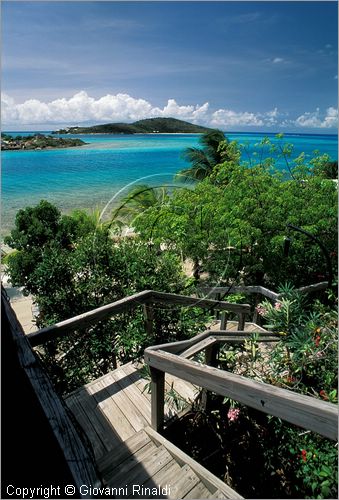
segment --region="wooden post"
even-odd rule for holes
[[[143,304],[143,308],[144,318],[145,329],[149,336],[152,337],[153,335],[153,331],[154,323],[153,325],[154,313],[153,306],[148,304]]]
[[[164,422],[164,396],[165,376],[164,372],[150,366],[151,378],[151,425],[154,430],[158,432],[162,430]]]
[[[258,324],[258,321],[259,315],[256,308],[260,302],[260,295],[258,294],[255,295],[254,306],[253,317],[252,322],[256,324]]]
[[[221,297],[221,295],[220,293],[216,294],[215,299],[215,300],[220,301]],[[220,313],[218,309],[216,311],[216,320],[219,320],[220,318]]]
[[[214,344],[205,348],[205,363],[206,365],[216,367],[217,363],[217,357],[219,349],[219,345],[218,344]]]
[[[245,325],[245,317],[244,313],[239,313],[238,330],[239,331],[244,331]]]
[[[227,314],[226,312],[222,312],[220,318],[220,330],[226,330],[227,324]]]
[[[219,346],[218,344],[214,344],[210,346],[208,346],[205,350],[205,363],[206,365],[216,367],[217,365],[217,358],[219,350]],[[208,393],[207,389],[203,388],[201,394],[201,408],[206,411],[208,411],[209,401]]]

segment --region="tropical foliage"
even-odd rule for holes
[[[78,212],[70,216],[62,216],[57,208],[43,200],[37,207],[29,207],[17,214],[16,227],[7,241],[18,250],[8,258],[8,270],[13,284],[24,287],[25,293],[32,293],[39,310],[36,326],[43,327],[77,315],[132,294],[148,289],[187,294],[191,291],[190,282],[183,273],[180,259],[172,252],[161,252],[137,238],[115,240],[111,238],[107,224],[99,224],[95,214],[91,216]],[[140,356],[148,345],[189,337],[198,332],[206,321],[206,316],[191,308],[175,311],[160,306],[154,310],[154,325],[153,334],[145,333],[143,312],[140,306],[133,316],[127,313],[99,323],[81,332],[77,331],[59,341],[45,344],[44,360],[59,389],[64,392],[104,373],[115,366],[117,360],[123,363]]]
[[[275,287],[288,279],[296,285],[308,284],[326,279],[328,274],[327,264],[321,248],[306,236],[295,232],[291,234],[287,227],[288,223],[304,228],[321,240],[331,256],[331,264],[336,271],[336,253],[337,190],[334,182],[310,174],[305,182],[285,179],[280,172],[271,172],[260,166],[251,167],[230,165],[226,162],[214,171],[214,183],[208,178],[196,185],[194,189],[176,190],[166,205],[149,209],[138,217],[135,227],[146,241],[150,238],[158,244],[163,243],[186,258],[199,260],[201,267],[208,273],[212,283],[227,281],[263,284]],[[284,256],[284,240],[287,235],[294,239],[288,259]]]
[[[191,167],[182,170],[176,175],[176,179],[182,181],[200,181],[211,175],[215,166],[220,163],[225,155],[225,148],[218,147],[223,143],[224,146],[229,142],[225,137],[223,132],[218,130],[213,130],[201,136],[200,141],[202,147],[198,148],[194,147],[186,149],[183,154],[184,159],[190,163],[191,163]]]

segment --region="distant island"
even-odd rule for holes
[[[87,144],[80,139],[70,138],[58,138],[41,134],[37,134],[28,136],[21,136],[19,135],[14,137],[7,134],[1,133],[1,150],[37,150],[57,148],[61,148],[76,147],[81,146]]]
[[[54,134],[136,134],[159,133],[203,133],[211,130],[210,128],[204,127],[180,120],[172,118],[152,118],[148,119],[140,120],[130,124],[124,123],[111,123],[86,127],[70,127],[51,132]]]

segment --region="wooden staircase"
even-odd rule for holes
[[[135,434],[98,460],[97,465],[105,486],[110,488],[115,498],[164,498],[177,499],[242,498],[242,497],[162,436],[148,426]]]

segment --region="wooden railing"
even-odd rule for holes
[[[164,405],[164,374],[167,372],[215,393],[228,397],[247,405],[332,439],[337,439],[337,409],[335,405],[317,399],[246,378],[214,367],[218,346],[227,342],[240,342],[249,338],[244,331],[245,316],[249,314],[251,309],[249,304],[237,304],[203,298],[171,294],[149,290],[138,293],[35,332],[26,336],[33,347],[66,335],[72,331],[83,328],[96,322],[141,305],[144,309],[146,330],[152,331],[153,305],[160,303],[171,305],[191,306],[232,312],[238,316],[238,330],[227,333],[223,330],[217,331],[206,331],[189,340],[150,347],[145,350],[145,362],[150,366],[152,379],[152,427],[158,431],[163,427]],[[261,287],[234,287],[234,291],[261,294],[273,300],[277,300],[279,295]],[[273,342],[278,340],[277,336],[269,332],[263,332],[258,330],[259,342]],[[201,351],[205,351],[205,364],[200,364],[188,358]],[[326,288],[326,282],[299,290],[305,293]],[[229,289],[214,287],[212,292],[223,293]]]
[[[246,315],[250,313],[250,305],[246,304],[235,304],[222,301],[213,300],[148,290],[133,295],[66,320],[27,335],[27,337],[32,346],[42,345],[46,342],[66,335],[72,331],[83,328],[91,324],[110,317],[114,315],[134,308],[141,305],[145,306],[144,310],[145,317],[149,330],[152,326],[152,311],[153,305],[160,303],[168,305],[176,305],[198,307],[206,309],[213,309],[232,312],[238,316],[238,329],[243,330]]]
[[[263,298],[268,299],[274,302],[278,301],[282,296],[283,294],[272,291],[263,286],[258,285],[254,286],[242,285],[228,285],[230,286],[198,287],[198,294],[201,294],[205,297],[212,298],[216,300],[222,300],[229,295],[240,293],[247,295],[255,295],[254,306],[251,311],[252,317],[252,321],[257,324],[258,320],[258,314],[255,308]],[[298,288],[297,291],[303,294],[307,294],[322,291],[328,288],[328,282],[326,281]],[[222,330],[226,328],[227,321],[225,313],[222,313],[220,317]]]
[[[222,343],[231,342],[238,342],[245,339],[244,332],[232,332],[225,337],[225,332],[207,331],[190,340],[150,347],[145,350],[144,357],[145,361],[150,367],[151,375],[152,413],[152,427],[159,432],[162,428],[164,421],[164,382],[165,372],[176,376],[202,388],[220,395],[228,397],[246,405],[266,413],[280,418],[305,429],[313,431],[333,440],[337,440],[338,430],[338,414],[337,407],[333,404],[264,383],[255,381],[248,378],[213,367],[216,357],[216,347]],[[205,364],[198,363],[188,358],[204,350],[205,352]],[[259,341],[277,341],[276,337],[271,334],[259,333]]]

